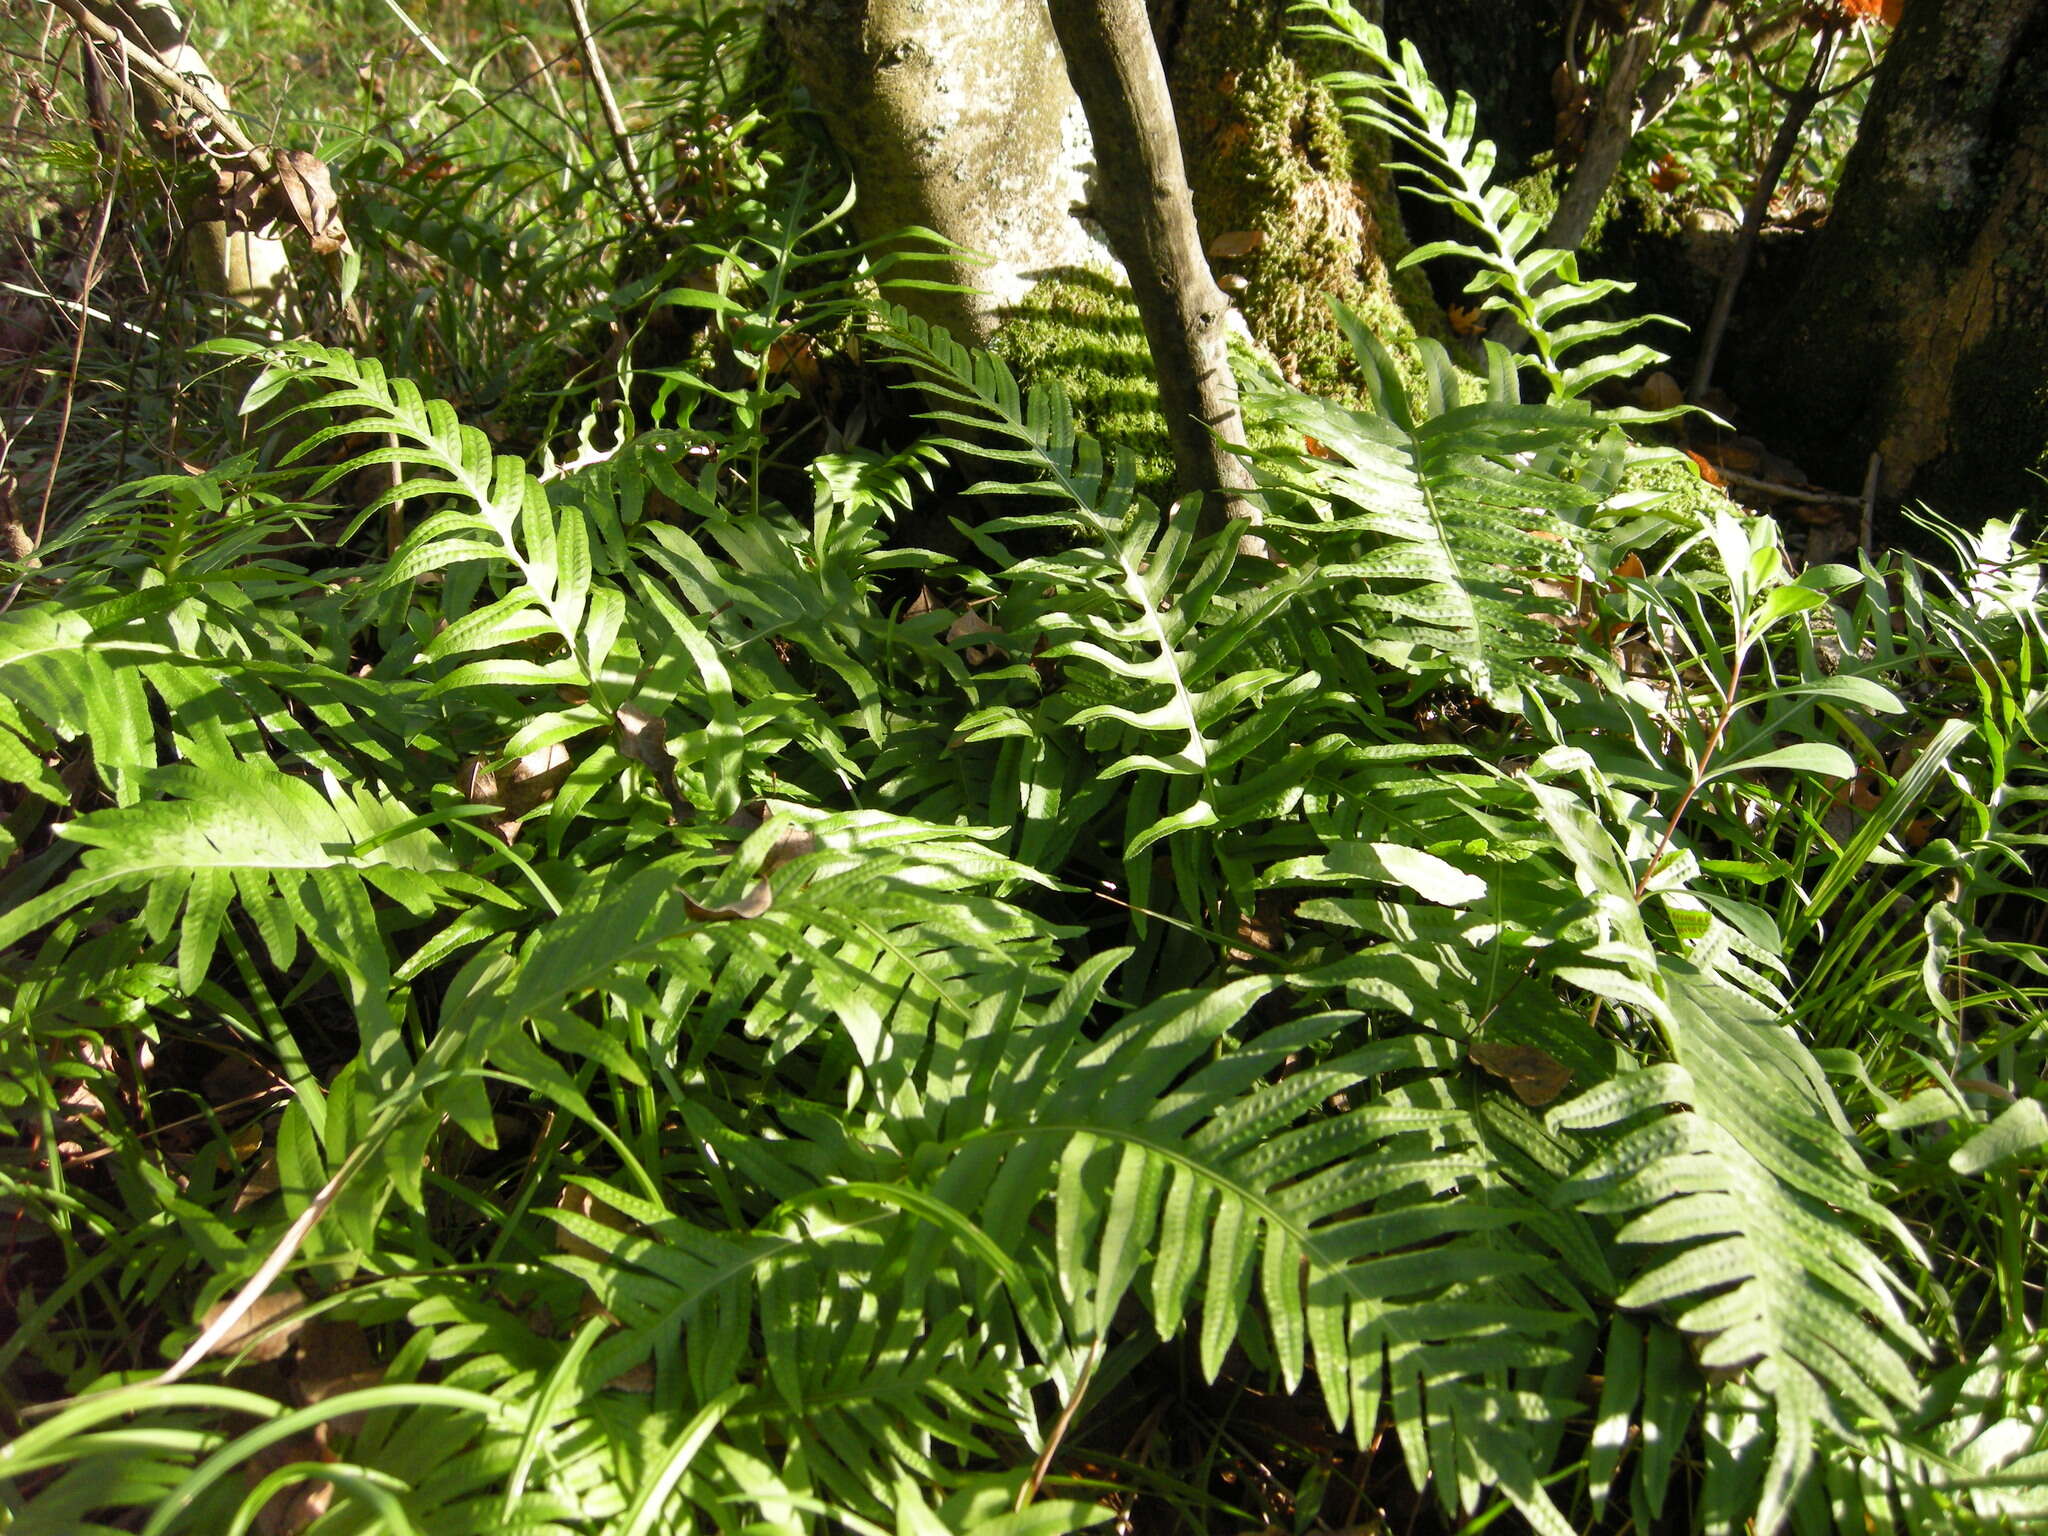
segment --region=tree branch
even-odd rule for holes
[[[1143,0],[1048,0],[1053,25],[1092,133],[1100,192],[1094,211],[1126,270],[1154,363],[1181,493],[1203,495],[1202,528],[1211,531],[1224,527],[1226,517],[1256,517],[1242,493],[1253,485],[1248,469],[1226,444],[1243,441],[1242,421],[1227,353],[1227,300],[1213,279],[1200,243],[1168,89]]]

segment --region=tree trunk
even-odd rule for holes
[[[1314,390],[1338,390],[1350,375],[1349,349],[1329,314],[1328,297],[1342,299],[1393,347],[1417,330],[1440,330],[1440,316],[1420,273],[1392,270],[1407,248],[1381,141],[1353,134],[1315,78],[1328,70],[1355,67],[1355,60],[1328,46],[1306,46],[1289,35],[1287,7],[1264,0],[1153,0],[1154,29],[1167,72],[1195,209],[1206,249],[1216,252],[1217,272],[1236,287],[1236,303],[1253,333],[1273,353],[1290,379]]]
[[[1835,204],[1783,327],[1756,349],[1760,403],[1783,419],[1776,430],[1811,469],[1844,486],[1857,483],[1871,451],[1882,456],[1881,491],[1890,499],[1912,494],[1958,516],[1996,515],[2048,499],[2030,470],[2048,469],[2048,0],[1931,0],[1908,5],[1879,74]]]
[[[283,294],[291,273],[282,239],[243,230],[231,230],[223,219],[195,220],[190,230],[194,276],[204,287],[251,311],[273,311]],[[120,4],[88,0],[89,9],[130,44],[184,80],[201,99],[224,117],[232,115],[228,95],[203,56],[189,44],[190,24],[168,0],[127,0]],[[139,71],[115,65],[114,77],[131,79],[141,119],[152,121],[162,132],[144,138],[161,146],[165,139],[199,147],[216,137],[209,125],[194,109]]]
[[[959,257],[897,270],[895,276],[946,282],[982,291],[950,294],[884,283],[891,299],[970,345],[986,345],[1004,307],[1021,298],[1036,274],[1055,268],[1104,264],[1108,254],[1073,217],[1083,198],[1088,134],[1043,3],[1023,0],[784,0],[772,9],[793,66],[855,176],[858,198],[853,218],[863,239],[882,239],[913,225],[935,231],[963,249]]]

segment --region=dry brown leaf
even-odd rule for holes
[[[1453,303],[1447,307],[1446,314],[1453,333],[1461,337],[1474,337],[1483,334],[1488,327],[1482,307],[1478,305],[1462,305]]]
[[[1226,260],[1245,257],[1260,249],[1266,241],[1266,233],[1261,230],[1227,232],[1218,235],[1208,244],[1207,253],[1210,258]]]
[[[1659,411],[1676,408],[1684,403],[1683,388],[1671,373],[1659,369],[1646,377],[1635,392],[1637,405],[1643,409]]]
[[[35,557],[35,541],[20,522],[14,496],[17,479],[12,473],[0,474],[0,560],[39,566],[41,561]]]
[[[1709,485],[1725,489],[1726,482],[1714,464],[1700,454],[1691,450],[1682,450],[1693,464],[1702,479]]]
[[[510,818],[522,818],[553,796],[572,771],[574,765],[566,743],[554,743],[529,753],[510,764],[496,776],[500,802]]]
[[[766,879],[756,882],[742,898],[732,903],[701,903],[684,893],[685,912],[698,921],[751,920],[764,915],[773,906],[773,889]]]
[[[801,392],[809,394],[822,379],[821,363],[812,337],[800,331],[791,330],[786,332],[770,345],[766,357],[767,373],[772,377],[786,374]]]
[[[244,1363],[266,1363],[283,1357],[303,1323],[291,1317],[307,1300],[294,1286],[259,1297],[232,1329],[215,1344],[209,1354],[239,1356]],[[202,1332],[227,1311],[233,1296],[216,1303],[199,1321]]]
[[[327,165],[305,151],[287,150],[275,154],[274,171],[279,191],[293,222],[308,235],[315,254],[330,255],[347,248],[349,241]]]
[[[614,715],[618,748],[621,755],[648,768],[677,820],[693,815],[693,808],[682,793],[674,772],[674,761],[667,749],[667,727],[665,719],[629,702],[619,705]]]
[[[785,818],[756,873],[764,877],[795,859],[815,851],[816,839],[806,826]],[[744,839],[766,823],[777,810],[766,800],[756,800],[743,805],[724,823]]]
[[[237,1213],[242,1212],[262,1199],[281,1190],[281,1181],[275,1148],[266,1147],[261,1150],[253,1166],[232,1201],[231,1210]]]
[[[587,1189],[579,1185],[565,1184],[555,1204],[556,1208],[588,1219],[613,1230],[623,1232],[628,1231],[628,1221],[624,1215],[599,1200]],[[600,1260],[606,1256],[595,1246],[564,1224],[557,1224],[555,1241],[557,1249],[572,1256]]]
[[[1468,1059],[1483,1070],[1504,1080],[1523,1104],[1533,1107],[1548,1105],[1560,1095],[1573,1075],[1573,1071],[1539,1048],[1527,1045],[1501,1042],[1477,1042],[1468,1047]]]
[[[653,1361],[643,1361],[612,1378],[606,1385],[610,1388],[632,1394],[643,1395],[651,1394],[657,1381]]]
[[[990,625],[969,607],[949,628],[946,635],[947,643],[952,644],[976,635],[1001,633],[995,626]],[[971,665],[979,665],[996,656],[1003,654],[1001,646],[968,644],[962,650],[963,658]]]
[[[303,1327],[298,1338],[293,1383],[300,1404],[310,1407],[340,1395],[378,1385],[384,1374],[360,1325],[353,1322],[324,1319],[313,1319]],[[351,1435],[361,1432],[364,1416],[360,1413],[347,1413],[330,1420],[336,1430]]]

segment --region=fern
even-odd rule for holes
[[[1510,315],[1534,346],[1533,363],[1555,402],[1573,400],[1603,380],[1631,375],[1664,357],[1643,344],[1567,361],[1587,346],[1613,341],[1647,323],[1645,317],[1565,319],[1570,314],[1632,290],[1633,285],[1609,279],[1581,280],[1575,253],[1536,245],[1545,225],[1509,188],[1488,185],[1497,159],[1493,143],[1476,137],[1476,106],[1463,91],[1447,104],[1413,45],[1404,41],[1396,54],[1383,32],[1346,0],[1305,0],[1292,8],[1318,20],[1297,26],[1302,35],[1335,43],[1371,64],[1371,72],[1340,72],[1324,79],[1345,114],[1423,157],[1394,165],[1421,179],[1418,194],[1449,208],[1478,234],[1477,244],[1446,240],[1416,248],[1402,259],[1402,267],[1451,253],[1481,265],[1467,291],[1484,296],[1481,308]]]
[[[1516,404],[1511,372],[1498,348],[1488,399],[1467,404],[1457,372],[1434,342],[1417,344],[1431,384],[1427,402],[1411,406],[1392,360],[1363,326],[1339,305],[1338,316],[1369,384],[1375,411],[1352,410],[1299,393],[1256,393],[1246,400],[1252,420],[1281,424],[1319,444],[1320,456],[1269,457],[1269,481],[1309,498],[1301,515],[1278,508],[1271,518],[1277,537],[1300,537],[1319,558],[1322,580],[1338,590],[1340,604],[1360,614],[1373,651],[1407,672],[1425,674],[1437,665],[1498,708],[1521,709],[1535,692],[1559,687],[1542,669],[1592,659],[1562,636],[1571,610],[1556,597],[1584,573],[1579,547],[1585,525],[1616,491],[1624,447],[1601,423],[1571,410]]]

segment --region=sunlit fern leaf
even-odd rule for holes
[[[1554,1195],[1584,1210],[1628,1217],[1616,1240],[1655,1250],[1616,1301],[1635,1308],[1670,1307],[1677,1325],[1693,1337],[1702,1368],[1749,1372],[1771,1405],[1771,1452],[1758,1508],[1758,1529],[1776,1529],[1811,1470],[1819,1433],[1854,1445],[1861,1424],[1889,1425],[1920,1396],[1911,1358],[1928,1350],[1901,1304],[1907,1290],[1844,1216],[1912,1247],[1899,1222],[1878,1203],[1854,1145],[1831,1119],[1832,1102],[1810,1059],[1778,1022],[1742,993],[1701,975],[1673,972],[1668,979],[1675,1061],[1616,1079],[1550,1112],[1554,1130],[1618,1130]]]
[[[1348,0],[1302,0],[1291,9],[1312,19],[1295,27],[1305,37],[1337,44],[1369,65],[1369,70],[1335,72],[1324,79],[1345,114],[1421,157],[1393,168],[1410,173],[1417,194],[1448,208],[1476,232],[1475,242],[1440,241],[1416,249],[1403,258],[1403,266],[1450,254],[1479,265],[1468,291],[1486,296],[1482,308],[1503,311],[1515,320],[1535,347],[1534,363],[1556,401],[1572,400],[1605,379],[1632,374],[1663,360],[1664,355],[1638,343],[1610,353],[1567,360],[1588,344],[1616,339],[1648,321],[1564,318],[1633,286],[1607,279],[1581,280],[1575,253],[1537,246],[1544,222],[1509,188],[1490,184],[1497,160],[1493,143],[1477,137],[1477,108],[1463,91],[1448,101],[1431,80],[1418,50],[1405,40],[1397,47]]]
[[[1606,498],[1608,477],[1588,470],[1604,427],[1579,411],[1448,397],[1440,411],[1412,407],[1394,389],[1383,389],[1384,411],[1352,410],[1296,392],[1252,394],[1246,402],[1248,414],[1316,440],[1323,455],[1266,461],[1274,483],[1299,491],[1320,507],[1317,515],[1269,517],[1276,539],[1299,538],[1315,556],[1340,605],[1357,614],[1373,649],[1410,672],[1439,666],[1500,709],[1519,709],[1532,691],[1559,688],[1542,670],[1579,654],[1565,632],[1572,611],[1553,594],[1578,574],[1577,528]],[[1393,374],[1392,366],[1369,333],[1338,305],[1368,375]]]

